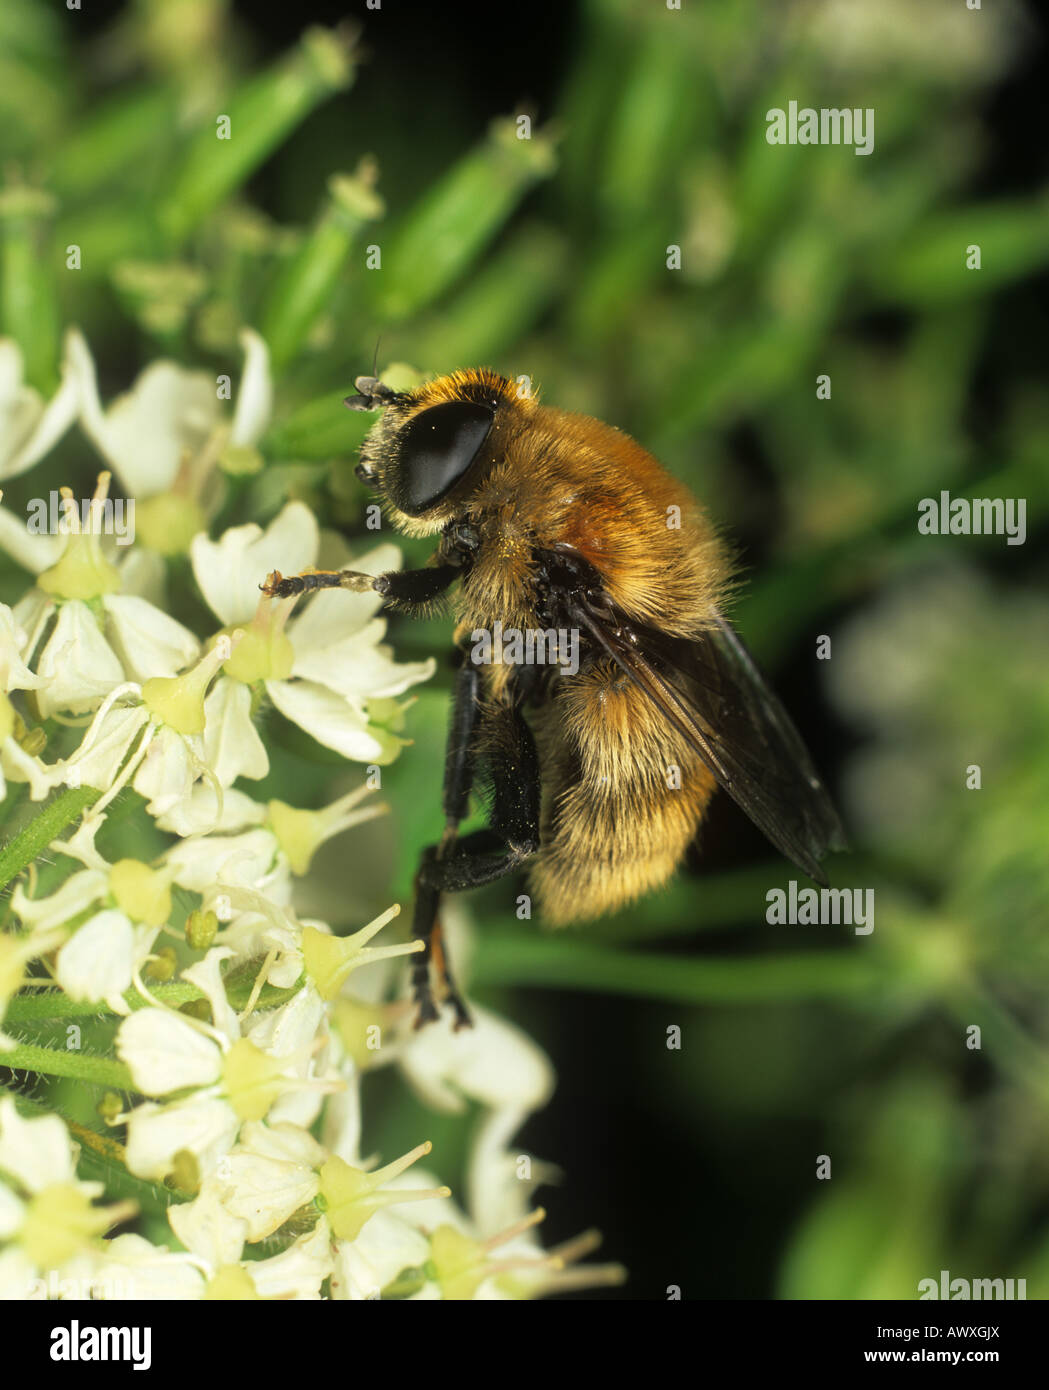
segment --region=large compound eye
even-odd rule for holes
[[[407,515],[419,515],[441,500],[464,475],[474,461],[490,432],[494,417],[493,407],[470,402],[454,401],[432,407],[414,417],[403,429],[399,442],[403,496],[398,505]]]

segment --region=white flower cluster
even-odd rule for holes
[[[594,1240],[543,1253],[528,1202],[544,1170],[507,1146],[529,1112],[546,1102],[553,1082],[547,1059],[517,1030],[474,1006],[477,1028],[457,1035],[446,1022],[415,1035],[404,1005],[375,1003],[388,983],[382,964],[355,995],[346,986],[352,971],[412,952],[414,946],[367,944],[398,913],[396,906],[348,938],[297,914],[296,889],[319,845],[385,809],[369,802],[369,782],[318,811],[254,799],[244,786],[267,775],[271,761],[256,716],[271,705],[313,739],[373,772],[400,752],[398,697],[431,674],[432,663],[398,663],[385,643],[378,596],[330,590],[301,608],[262,597],[257,585],[274,568],[290,573],[347,559],[303,504],[290,501],[265,530],[251,523],[208,538],[216,465],[233,450],[252,450],[268,422],[271,392],[265,344],[246,333],[246,367],[230,424],[207,377],[164,362],[147,369],[130,393],[103,410],[87,344],[70,334],[60,391],[48,406],[22,385],[18,353],[0,343],[0,475],[24,472],[76,418],[139,506],[139,545],[115,546],[102,533],[110,473],[84,509],[64,499],[59,534],[31,534],[22,518],[0,508],[0,544],[36,581],[14,607],[0,606],[0,797],[24,788],[31,803],[79,789],[85,808],[72,835],[52,841],[49,855],[69,872],[43,894],[34,868],[13,890],[7,929],[0,933],[0,1022],[14,997],[44,982],[116,1016],[115,1050],[132,1085],[105,1117],[127,1129],[125,1145],[67,1125],[31,1098],[0,1100],[0,1296],[60,1295],[177,1298],[487,1298],[518,1297],[619,1277],[613,1268],[566,1269]],[[365,1069],[394,1063],[417,1094],[441,1111],[480,1105],[485,1115],[470,1163],[469,1218],[434,1180],[405,1172],[430,1150],[426,1143],[381,1168],[360,1156],[360,1078]],[[134,1202],[96,1206],[105,1186],[76,1176],[81,1144],[165,1193],[171,1243],[108,1231],[134,1213]],[[97,842],[119,792],[134,788],[167,849],[109,862]],[[202,639],[164,611],[168,556],[188,553],[197,588],[218,622]],[[352,565],[375,574],[399,565],[397,548],[381,544]],[[179,931],[170,924],[177,897],[200,899]],[[0,1043],[10,1054],[21,1042],[10,1024]]]

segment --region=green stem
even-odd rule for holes
[[[3,1017],[7,1023],[16,1024],[67,1018],[96,1017],[116,1013],[103,1001],[73,1000],[57,989],[39,993],[25,992],[12,998]],[[147,986],[154,999],[173,1008],[204,998],[203,992],[193,984],[183,981]],[[257,1005],[258,1010],[277,1008],[298,993],[298,986],[279,988],[266,985],[262,990]],[[251,978],[229,982],[227,996],[232,1007],[238,1010],[246,1005],[253,987]],[[149,1002],[131,988],[124,995],[125,1003],[134,1011],[149,1006]]]
[[[58,1076],[114,1089],[135,1092],[136,1088],[128,1067],[120,1061],[95,1055],[20,1043],[2,1054],[3,1065],[12,1070],[22,1070],[48,1075]]]
[[[256,74],[229,97],[222,114],[229,118],[228,131],[206,121],[191,139],[182,164],[171,179],[159,211],[159,221],[174,245],[182,241],[223,199],[239,188],[290,133],[326,98],[351,85],[355,69],[352,41],[345,33],[314,28],[307,30],[296,49],[271,67]]]
[[[702,960],[618,950],[597,945],[497,936],[480,940],[474,967],[474,983],[484,985],[510,983],[617,993],[683,1003],[728,1003],[879,994],[884,977],[864,954],[852,950],[824,951],[735,959]]]
[[[74,820],[102,794],[90,786],[64,790],[0,849],[0,890],[4,887],[43,853],[51,842]]]
[[[384,206],[371,187],[372,180],[366,167],[356,178],[336,174],[329,182],[329,199],[322,214],[296,254],[291,258],[280,275],[266,304],[260,330],[268,345],[275,368],[280,368],[293,359],[321,317],[330,307],[343,275],[343,268],[360,230],[372,219],[381,216]]]
[[[59,315],[56,292],[56,278],[51,269],[52,250],[50,227],[53,199],[35,190],[16,187],[7,189],[0,200],[0,294],[4,332],[19,344],[24,356],[26,380],[49,397],[57,385]]]

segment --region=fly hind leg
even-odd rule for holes
[[[440,891],[423,879],[423,869],[429,860],[443,856],[455,842],[459,824],[466,814],[475,768],[474,748],[480,711],[480,677],[478,669],[463,656],[457,674],[445,765],[443,796],[445,828],[440,844],[425,849],[415,881],[413,936],[423,943],[423,950],[415,955],[412,976],[413,997],[418,1007],[416,1028],[439,1018],[431,983],[431,959],[438,956],[442,978],[448,986],[450,982],[447,954],[443,948],[439,918]],[[470,1021],[458,994],[451,985],[457,1005],[457,1022],[464,1027]]]
[[[479,680],[477,669],[465,661],[459,673],[446,768],[444,798],[446,829],[440,843],[425,850],[417,879],[414,934],[424,942],[424,950],[417,955],[413,975],[413,994],[418,1007],[416,1028],[438,1017],[430,981],[430,961],[437,956],[446,997],[456,1012],[456,1027],[471,1026],[469,1014],[455,985],[439,922],[440,895],[488,884],[510,874],[539,848],[540,765],[534,738],[518,706],[500,704],[488,709],[484,723],[484,757],[493,792],[489,827],[458,840],[457,827],[464,815],[478,755],[480,727]]]

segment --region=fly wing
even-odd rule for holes
[[[708,632],[693,640],[674,638],[653,629],[633,626],[579,601],[570,606],[575,622],[608,653],[695,750],[717,780],[774,846],[818,883],[827,884],[819,863],[829,850],[846,848],[844,832],[829,796],[790,717],[733,628],[718,614]]]

